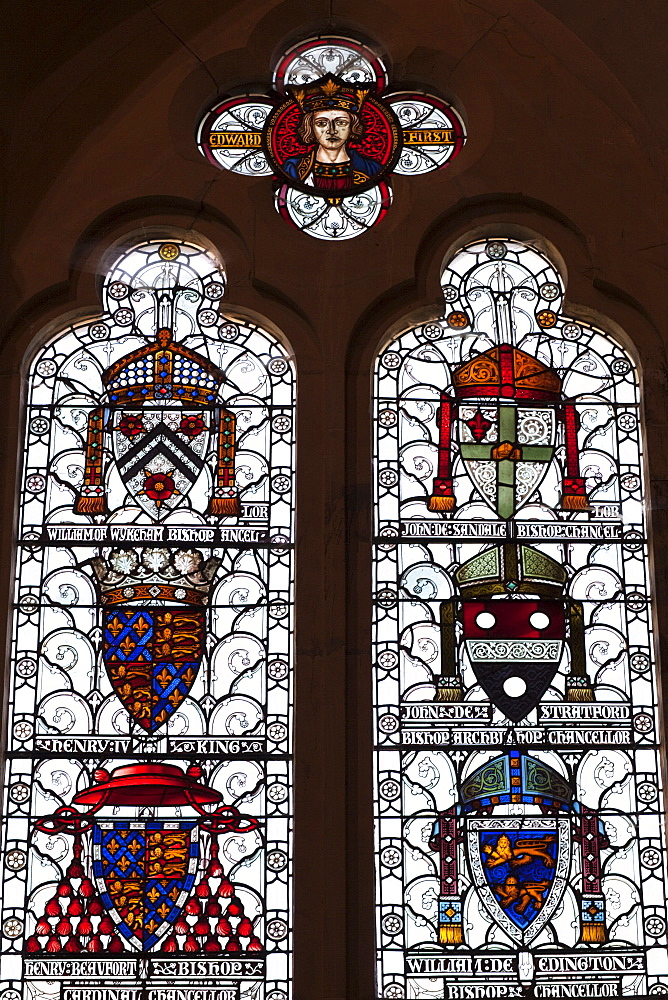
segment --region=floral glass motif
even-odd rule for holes
[[[379,995],[390,998],[631,996],[668,994],[664,819],[659,751],[661,730],[653,652],[645,521],[638,376],[632,361],[611,335],[562,313],[563,280],[545,255],[530,244],[497,238],[470,243],[454,254],[442,277],[445,315],[396,335],[379,354],[375,378],[374,670],[377,861],[377,946]]]
[[[192,993],[205,998],[287,1000],[291,975],[291,705],[294,370],[290,355],[274,336],[224,310],[225,276],[212,251],[186,241],[152,239],[120,250],[102,285],[102,315],[64,328],[36,354],[28,374],[25,456],[20,507],[3,827],[1,997],[64,1000],[88,996],[174,998]]]
[[[202,154],[216,166],[249,176],[273,175],[276,207],[284,219],[304,232],[319,239],[350,239],[367,230],[384,216],[392,201],[390,174],[422,174],[444,167],[461,149],[465,141],[464,127],[456,111],[434,95],[388,90],[388,74],[382,60],[369,48],[348,38],[327,35],[301,42],[284,54],[274,68],[272,93],[228,98],[212,107],[200,124],[198,140]]]

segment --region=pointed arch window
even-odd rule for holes
[[[653,653],[643,488],[643,461],[638,374],[630,357],[610,334],[563,313],[563,279],[543,251],[511,238],[471,242],[454,254],[442,277],[445,317],[406,330],[388,342],[378,357],[375,378],[375,543],[374,656],[376,765],[378,982],[383,997],[573,996],[573,975],[581,996],[665,994],[667,990],[664,817],[659,755],[660,721]]]
[[[92,989],[95,995],[166,997],[202,987],[218,997],[286,999],[290,977],[292,552],[294,456],[294,369],[287,346],[256,324],[227,312],[224,271],[209,247],[181,239],[151,239],[118,249],[102,285],[103,313],[91,321],[65,326],[38,351],[28,373],[24,465],[20,501],[5,791],[2,946],[3,997],[79,998]]]

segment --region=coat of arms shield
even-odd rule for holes
[[[104,610],[103,656],[108,675],[115,692],[135,723],[150,733],[154,733],[166,723],[188,695],[196,678],[204,651],[205,609],[186,605],[153,607],[116,605]]]
[[[471,871],[482,902],[498,926],[520,945],[525,946],[536,937],[553,915],[566,887],[571,858],[570,821],[566,816],[546,818],[531,816],[518,817],[498,816],[493,818],[467,818],[466,842]]]
[[[565,640],[565,614],[563,601],[551,600],[517,600],[510,598],[464,601],[462,607],[463,631],[467,652],[476,678],[487,695],[512,721],[518,721],[525,717],[541,699],[553,679],[562,657]]]
[[[467,472],[480,495],[501,518],[508,519],[527,501],[539,486],[545,475],[554,454],[556,437],[556,412],[548,406],[524,405],[515,401],[502,401],[498,405],[482,398],[476,403],[460,404],[459,421],[460,454]]]
[[[102,902],[116,924],[121,935],[139,950],[149,950],[172,929],[194,885],[199,861],[199,832],[196,822],[124,821],[105,822],[99,821],[93,825],[93,874]]]
[[[203,469],[211,428],[211,411],[203,408],[188,410],[178,405],[161,406],[157,402],[141,409],[118,408],[113,411],[112,448],[120,477],[133,499],[153,518],[161,519],[180,504],[193,486]]]

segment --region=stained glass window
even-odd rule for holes
[[[180,240],[147,240],[119,251],[102,285],[103,313],[93,320],[64,327],[35,356],[28,374],[24,465],[20,498],[3,830],[2,999],[82,1000],[287,998],[290,978],[291,702],[294,368],[287,348],[264,329],[225,311],[225,274],[211,250]]]
[[[199,124],[198,143],[201,152],[214,166],[247,176],[271,175],[274,179],[275,208],[290,225],[320,240],[347,240],[362,234],[383,219],[392,201],[391,174],[420,175],[442,168],[462,150],[466,137],[462,120],[455,109],[434,95],[388,87],[388,74],[382,59],[368,46],[349,38],[330,35],[307,39],[291,47],[273,66],[273,89],[268,93],[218,99]]]
[[[563,279],[543,251],[508,238],[472,242],[454,255],[443,275],[444,314],[393,337],[378,356],[375,380],[375,470],[374,645],[377,872],[377,947],[379,995],[390,998],[589,997],[667,994],[664,810],[659,755],[661,729],[652,643],[651,598],[643,501],[643,460],[638,372],[616,338],[563,312]]]

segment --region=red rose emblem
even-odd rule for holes
[[[167,474],[156,473],[148,477],[144,484],[144,493],[158,504],[170,498],[176,491],[176,487],[173,478]]]
[[[181,433],[190,438],[197,436],[205,429],[205,424],[202,418],[196,415],[189,415],[182,418],[179,429]]]
[[[141,415],[125,414],[119,423],[118,428],[124,436],[131,438],[145,431]]]

